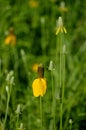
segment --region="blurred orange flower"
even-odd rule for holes
[[[14,29],[11,27],[9,30],[9,34],[6,38],[5,40],[5,44],[8,45],[10,44],[15,45],[16,43],[16,37],[14,33]]]
[[[43,78],[38,78],[34,80],[32,84],[33,94],[35,97],[41,96],[45,96],[44,95],[46,92],[47,84],[45,79]]]
[[[32,70],[35,72],[39,71],[38,70],[38,64],[35,63],[32,67]]]
[[[39,4],[37,0],[30,0],[29,2],[29,6],[32,8],[36,8],[40,5]]]
[[[11,34],[7,36],[5,40],[5,44],[8,45],[10,44],[15,45],[16,43],[16,36]]]

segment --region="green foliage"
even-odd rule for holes
[[[63,36],[63,42],[66,46],[66,66],[65,83],[63,115],[63,130],[69,130],[70,126],[69,119],[73,119],[72,129],[77,130],[86,129],[86,102],[85,104],[86,98],[86,78],[85,80],[86,74],[86,34],[86,0],[80,1],[82,0],[69,1],[65,0],[65,5],[68,11],[59,10],[60,6],[60,0],[37,0],[37,2],[31,5],[30,2],[32,0],[9,0],[5,1],[0,0],[0,128],[4,124],[4,120],[6,115],[7,103],[7,94],[6,89],[7,83],[6,78],[8,73],[12,70],[14,71],[14,84],[12,87],[12,91],[10,96],[9,105],[5,127],[6,127],[6,130],[17,130],[17,125],[19,129],[20,123],[23,123],[25,128],[28,130],[32,129],[33,130],[40,130],[40,112],[39,98],[33,97],[32,88],[32,83],[35,78],[37,78],[37,73],[32,70],[33,65],[36,64],[43,63],[45,67],[45,77],[48,83],[46,95],[43,98],[43,130],[53,130],[52,127],[53,116],[52,115],[52,108],[51,108],[53,100],[52,99],[52,92],[51,74],[48,69],[50,60],[53,60],[55,69],[53,72],[53,78],[55,90],[55,116],[56,128],[59,129],[60,106],[60,102],[58,98],[59,78],[59,45],[58,36],[55,35],[56,29],[56,21],[61,15],[68,33]],[[5,40],[9,32],[9,27],[13,27],[17,40],[15,46],[7,45],[5,44]],[[19,114],[18,123],[17,118],[16,110],[19,103],[21,106],[21,113]]]

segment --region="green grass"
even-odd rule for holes
[[[66,12],[59,10],[60,6],[60,0],[53,2],[50,0],[45,1],[43,0],[38,0],[38,6],[34,8],[31,7],[28,0],[22,1],[11,0],[5,1],[0,0],[0,61],[0,127],[3,127],[3,130],[14,130],[20,128],[20,124],[23,123],[25,129],[30,130],[40,130],[41,121],[40,118],[40,105],[39,98],[34,98],[32,91],[32,83],[35,78],[37,78],[37,73],[32,70],[32,66],[36,63],[38,64],[40,63],[44,64],[45,70],[45,74],[44,76],[47,80],[47,91],[43,98],[42,103],[42,130],[60,130],[60,117],[61,116],[62,126],[62,130],[67,130],[71,129],[77,130],[86,129],[86,109],[85,111],[86,105],[86,62],[86,28],[86,24],[85,20],[86,16],[85,5],[86,5],[86,1],[76,0],[74,2],[65,0],[65,5],[68,11]],[[62,42],[66,47],[66,53],[64,57],[60,59],[60,55],[62,55],[60,51],[59,40],[59,35],[56,36],[56,21],[60,15],[62,16],[64,25],[67,30],[67,34],[63,36]],[[10,27],[13,27],[17,38],[16,46],[5,45],[5,40],[7,36]],[[11,87],[6,79],[11,70],[14,72],[14,83],[12,86],[12,90],[9,97],[8,99],[8,94],[6,90],[6,86]],[[65,89],[64,90],[63,102],[61,115],[60,115],[61,107],[59,98],[59,94],[60,80],[61,82],[61,86],[63,85]],[[16,109],[19,103],[21,106],[21,111],[17,121]],[[48,69],[50,61],[53,61],[54,66],[55,70],[49,71]],[[72,126],[69,122],[69,119],[72,119]],[[65,58],[65,70],[64,67],[64,59]],[[60,64],[62,67],[62,70],[60,70]],[[62,60],[61,65],[59,60]],[[61,75],[58,74],[61,72]]]

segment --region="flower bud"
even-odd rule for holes
[[[18,104],[16,112],[16,114],[20,114],[20,110],[21,106],[22,105]]]
[[[72,119],[69,119],[69,124],[72,124],[73,123]]]
[[[47,69],[52,70],[54,69],[53,61],[50,61],[49,66],[50,67]]]
[[[6,91],[8,94],[9,90],[9,87],[7,85],[6,87]]]
[[[63,21],[61,15],[58,19],[58,27],[64,26],[63,25]]]

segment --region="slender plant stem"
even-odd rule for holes
[[[60,44],[59,42],[60,46],[60,130],[62,130],[62,78],[61,75],[62,77],[61,71],[62,73],[62,37],[60,33]]]
[[[1,73],[2,75],[1,68],[1,62],[2,62],[0,58],[0,86],[1,84]]]
[[[54,101],[53,105],[54,103],[53,108],[53,125],[54,129],[52,130],[56,130],[56,125],[55,112],[55,99],[53,97],[53,103]]]
[[[8,93],[7,104],[7,105],[6,109],[4,122],[3,126],[3,130],[5,130],[6,123],[7,117],[9,106],[10,97]]]
[[[63,53],[63,79],[62,92],[62,104],[63,106],[64,98],[64,94],[65,82],[65,53]]]
[[[17,118],[16,125],[16,130],[18,129],[18,124],[19,118],[19,114],[17,114]]]
[[[70,124],[70,130],[72,129],[72,124]]]
[[[64,92],[65,82],[65,52],[63,55],[63,77],[62,90],[62,96],[61,109],[61,121],[60,119],[61,123],[61,128],[60,126],[61,130],[62,130],[62,121],[63,109],[64,96]]]
[[[7,99],[7,104],[6,109],[4,122],[3,126],[3,130],[5,130],[6,123],[7,119],[7,117],[9,106],[10,98],[12,89],[12,85],[10,85],[10,89],[8,93],[7,92],[8,96],[7,94],[8,98]]]
[[[54,87],[53,74],[53,70],[51,70],[51,76],[52,88],[52,109],[53,121],[53,130],[57,129],[56,128],[55,117],[55,101],[56,103],[55,98],[55,92]]]
[[[43,126],[42,113],[42,97],[40,95],[40,112],[41,124],[41,130],[43,130]]]
[[[54,90],[53,79],[53,70],[51,70],[51,77],[52,89],[52,101],[53,99],[54,94]]]

